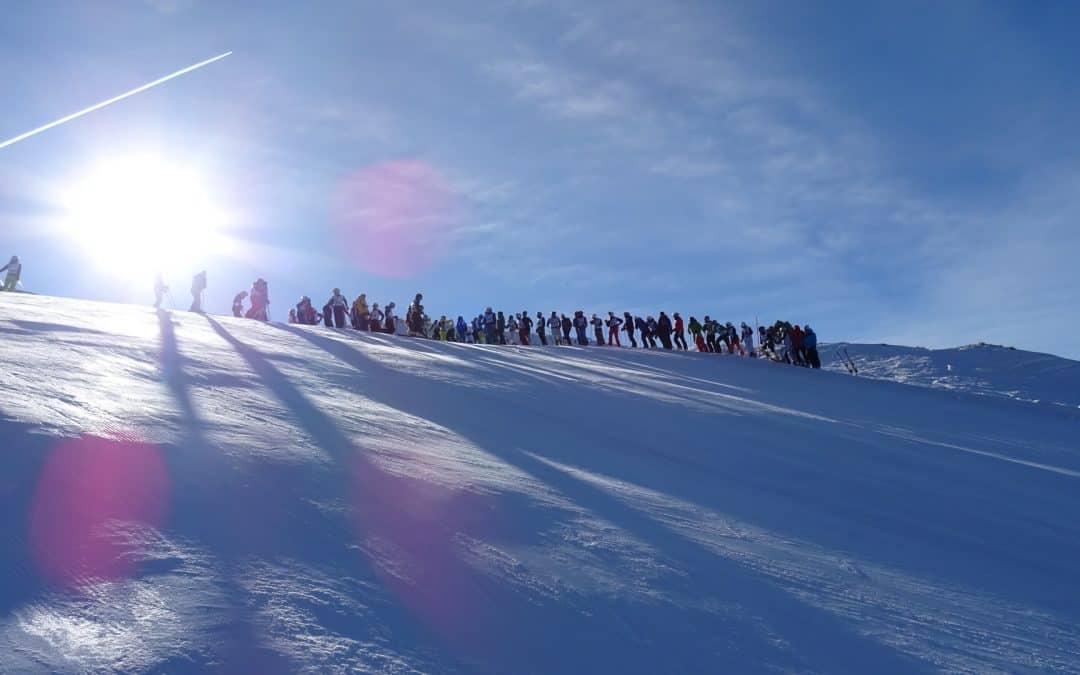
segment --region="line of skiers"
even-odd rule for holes
[[[593,329],[593,345],[622,347],[620,334],[624,332],[631,348],[638,348],[637,335],[643,348],[688,350],[685,332],[688,328],[697,351],[767,358],[776,361],[813,368],[821,368],[816,334],[809,325],[801,326],[778,320],[771,326],[759,326],[756,331],[743,321],[738,328],[731,322],[722,323],[706,315],[702,322],[692,316],[686,324],[678,311],[669,316],[663,311],[643,318],[624,311],[621,317],[609,310],[606,320],[594,313],[588,319],[583,311],[575,311],[572,318],[554,311],[547,317],[538,311],[534,320],[526,310],[509,316],[490,307],[467,322],[460,314],[456,321],[444,315],[434,319],[425,314],[422,294],[417,293],[406,312],[405,331],[410,336],[465,343],[531,345],[534,331],[540,345],[589,346],[588,329]],[[334,288],[328,300],[318,312],[307,295],[289,311],[289,323],[345,328],[347,322],[353,329],[389,333],[402,331],[394,312],[396,305],[392,301],[382,310],[378,303],[369,304],[363,292],[351,304],[338,288]],[[250,292],[242,291],[233,298],[233,316],[267,321],[269,300],[267,282],[261,278],[255,281]],[[193,299],[191,310],[201,312],[202,294],[206,287],[206,272],[202,271],[194,277],[191,290]],[[0,272],[9,271],[3,290],[13,290],[22,269],[16,255]],[[159,276],[155,288],[155,307],[159,307],[163,296],[168,290]],[[244,299],[250,299],[250,308],[244,311]]]

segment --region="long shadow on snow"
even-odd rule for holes
[[[474,422],[476,406],[487,406],[494,411],[519,405],[509,397],[493,398],[482,390],[470,389],[466,397],[448,395],[441,385],[434,392],[427,380],[389,369],[340,340],[318,336],[314,332],[287,326],[276,327],[310,342],[379,383],[364,393],[374,400],[451,429],[508,464],[554,487],[578,504],[675,557],[680,567],[691,575],[689,583],[695,592],[738,605],[780,632],[782,638],[792,645],[795,658],[760,639],[754,649],[744,644],[728,644],[725,665],[734,669],[761,668],[767,663],[794,661],[791,665],[837,672],[915,672],[926,668],[924,664],[859,634],[833,615],[801,602],[766,578],[734,562],[716,556],[696,542],[680,536],[589,483],[573,477],[527,455],[522,450],[549,457],[555,447],[574,447],[576,441],[559,424],[544,427],[541,445],[528,443],[526,430],[507,428],[505,424]],[[656,639],[666,626],[677,630],[686,624],[676,616],[665,617],[656,606],[645,607],[612,606],[608,615],[597,619],[610,619],[622,613],[631,634],[650,635],[653,643],[643,648],[642,642],[632,638],[614,649],[603,627],[592,625],[584,629],[600,638],[582,646],[586,651],[560,650],[548,666],[565,670],[567,657],[580,665],[591,662],[611,668],[635,672],[659,669],[706,669],[715,665],[717,643],[702,644],[705,635],[715,635],[717,630],[732,630],[732,626],[700,624],[698,633],[689,637],[668,632],[663,643]],[[541,625],[528,615],[521,615],[508,639],[519,643],[523,634]],[[685,663],[671,663],[676,654],[685,655]],[[754,659],[761,652],[770,652],[763,663]],[[697,621],[716,621],[715,616],[698,616]],[[569,464],[581,458],[552,458]]]
[[[1019,477],[1009,465],[984,460],[973,477],[971,461],[954,451],[928,453],[923,439],[896,435],[846,421],[824,425],[817,421],[755,409],[754,397],[746,398],[746,410],[738,411],[740,397],[714,391],[727,401],[720,409],[734,408],[736,416],[769,414],[768,424],[742,425],[734,421],[717,424],[716,437],[684,439],[688,446],[670,452],[674,438],[656,439],[648,426],[674,408],[668,405],[641,407],[640,377],[616,375],[589,385],[619,400],[626,413],[618,424],[627,432],[619,442],[619,451],[646,454],[707,476],[712,493],[700,502],[725,500],[724,513],[740,516],[778,533],[789,531],[839,551],[854,551],[866,562],[920,571],[928,577],[1009,594],[1053,611],[1076,613],[1080,595],[1059,591],[1075,576],[1080,540],[1070,522],[1045,523],[1045,513],[1067,513],[1078,507],[1075,492],[1066,477],[1022,468]],[[782,367],[776,374],[798,384],[797,395],[771,405],[782,408],[798,401],[817,408],[805,387],[819,384],[822,373]],[[544,383],[559,392],[563,377],[553,369],[552,355],[530,356],[526,361],[555,376]],[[563,406],[549,405],[532,412],[559,427],[570,421]],[[580,413],[572,422],[597,438],[615,437]],[[1016,524],[1010,536],[986,537],[1001,530],[999,524],[1026,519],[1039,525]],[[619,365],[614,351],[595,349],[593,359]],[[799,443],[806,430],[817,443],[811,453]],[[708,401],[687,391],[677,397],[696,405]],[[525,367],[509,365],[509,360],[491,353],[479,360],[506,362],[511,370]],[[640,358],[621,364],[629,370],[641,370]],[[672,388],[667,379],[685,375],[668,373],[656,388]],[[675,490],[658,486],[659,491],[687,495],[684,484]],[[563,399],[545,391],[540,397],[548,401]],[[574,365],[584,362],[568,355],[565,362]],[[768,365],[739,361],[732,366]],[[894,389],[911,395],[911,390],[897,384]],[[693,457],[697,445],[707,451]],[[514,398],[517,408],[529,402]],[[589,458],[574,458],[577,465]]]

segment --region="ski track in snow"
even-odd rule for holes
[[[157,672],[252,669],[264,672],[1080,672],[1080,524],[1080,459],[1068,397],[1017,387],[1015,371],[997,382],[986,353],[977,352],[981,380],[931,380],[925,355],[870,354],[848,346],[867,375],[951,390],[938,391],[724,356],[600,349],[469,346],[39,297],[0,295],[0,438],[5,438],[0,475],[0,671]],[[107,462],[160,456],[165,475],[161,516],[120,466],[108,467],[102,486],[54,468],[82,451]],[[67,523],[78,548],[37,529]],[[80,439],[116,439],[105,451]],[[71,500],[40,493],[71,488]],[[1063,405],[1026,404],[1037,397]]]

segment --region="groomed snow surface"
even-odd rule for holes
[[[214,672],[754,673],[1080,672],[1080,458],[1076,407],[1042,405],[716,355],[603,349],[472,346],[5,293],[0,308],[0,672]]]

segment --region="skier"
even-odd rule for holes
[[[503,345],[507,344],[505,333],[506,329],[506,321],[503,311],[498,311],[497,316],[496,329],[498,344]]]
[[[235,295],[232,304],[232,308],[233,316],[237,318],[241,318],[244,312],[243,305],[244,300],[248,297],[248,291],[241,291]]]
[[[462,315],[458,316],[456,324],[456,335],[458,341],[464,343],[467,341],[468,327]]]
[[[13,255],[8,264],[0,268],[0,272],[7,272],[2,288],[3,291],[15,291],[21,276],[21,271],[22,265],[17,255]]]
[[[251,306],[245,315],[248,318],[264,321],[268,321],[268,315],[267,311],[269,303],[267,282],[264,279],[260,278],[254,282],[249,296],[250,300]]]
[[[802,345],[806,355],[810,367],[816,369],[820,369],[821,365],[819,355],[817,348],[817,338],[816,334],[808,324],[803,329]]]
[[[333,288],[331,296],[327,304],[331,311],[334,325],[338,328],[344,328],[346,314],[349,308],[348,301],[338,288]]]
[[[329,302],[323,306],[321,314],[324,326],[329,328],[333,328],[333,309]]]
[[[741,334],[742,344],[751,358],[756,358],[757,354],[755,349],[754,338],[754,331],[745,322],[741,322]]]
[[[678,312],[673,313],[674,323],[674,340],[675,346],[682,350],[687,350],[687,344],[685,338],[684,323],[682,318]]]
[[[562,336],[562,322],[553,310],[548,320],[548,325],[551,331],[553,341],[555,346],[561,346],[563,343]]]
[[[373,303],[369,317],[369,330],[372,332],[383,332],[384,311],[379,308],[379,303]]]
[[[731,322],[727,322],[727,329],[729,341],[729,353],[732,353],[737,350],[740,356],[746,356],[745,352],[741,344],[740,339],[739,332]]]
[[[586,336],[586,330],[588,325],[588,321],[585,316],[583,311],[575,311],[573,326],[577,335],[578,344],[581,346],[588,346],[588,340]]]
[[[154,308],[156,309],[160,309],[163,296],[169,290],[168,286],[164,283],[162,275],[159,273],[156,278],[154,288],[155,299]]]
[[[483,317],[483,325],[485,336],[485,340],[486,344],[497,344],[497,318],[495,313],[491,307],[486,307]]]
[[[389,334],[394,334],[396,331],[396,318],[393,313],[396,306],[395,302],[391,302],[385,307],[384,318],[384,331]]]
[[[804,366],[808,365],[803,357],[802,341],[803,335],[803,331],[799,325],[795,325],[790,329],[792,346],[791,355],[793,360],[796,365]]]
[[[309,296],[303,296],[295,307],[295,312],[297,323],[307,325],[315,325],[320,321],[321,317],[312,306]]]
[[[609,316],[607,320],[608,330],[608,344],[621,347],[621,343],[619,337],[620,328],[623,322],[622,319],[618,318],[612,311],[609,311]]]
[[[546,337],[546,323],[542,313],[538,311],[536,317],[536,329],[537,335],[542,346],[546,346],[548,345]]]
[[[640,317],[635,317],[634,320],[635,326],[641,337],[642,347],[648,349],[650,346],[648,328],[647,322]]]
[[[530,346],[530,334],[533,322],[527,311],[520,314],[519,333],[520,341],[523,346]]]
[[[605,346],[603,331],[604,326],[604,322],[594,313],[589,323],[593,326],[597,346]]]
[[[189,311],[194,312],[202,313],[202,295],[207,286],[206,271],[204,270],[194,276],[192,281],[191,292],[193,301]]]
[[[707,350],[708,352],[713,353],[717,351],[716,334],[716,324],[707,314],[704,318],[703,326],[706,338],[705,338]]]
[[[521,314],[517,314],[510,317],[507,323],[507,329],[510,331],[509,344],[518,344],[519,332],[519,325],[518,320]]]
[[[698,351],[707,353],[708,349],[702,334],[703,328],[700,322],[698,322],[696,318],[692,316],[689,322],[689,329]]]
[[[366,297],[366,293],[362,293],[353,301],[350,311],[350,321],[354,329],[359,330],[369,330],[370,311]]]
[[[560,322],[563,335],[563,343],[568,346],[572,344],[571,337],[570,338],[571,330],[573,325],[570,319],[563,313],[561,316]]]
[[[632,348],[637,348],[637,343],[634,336],[635,326],[635,320],[629,312],[624,312],[623,319],[623,326],[631,343]]]
[[[417,292],[412,303],[408,308],[407,312],[406,321],[410,336],[425,336],[423,321],[424,317],[424,309],[422,303],[423,295]]]
[[[295,324],[299,323],[297,315],[295,308],[290,308],[288,316],[288,324]]]
[[[650,348],[654,349],[657,348],[657,339],[658,324],[655,318],[649,315],[646,320],[646,329],[647,335],[646,335]]]
[[[673,328],[671,320],[662,310],[656,323],[657,327],[655,331],[659,338],[664,349],[671,350],[673,346],[671,336]]]
[[[717,327],[716,332],[717,338],[716,343],[718,352],[722,354],[725,348],[729,354],[733,351],[730,342],[730,337],[728,329],[728,325],[721,324],[716,322]]]

